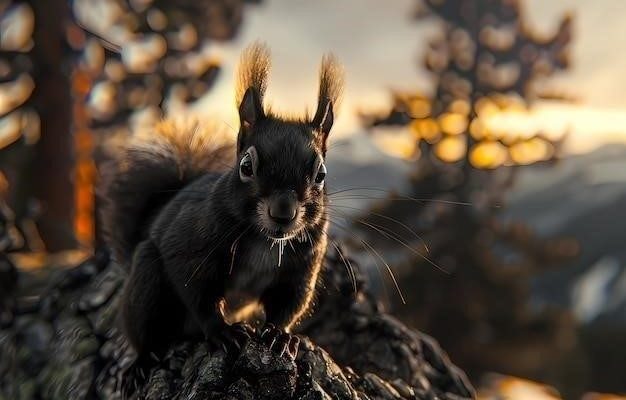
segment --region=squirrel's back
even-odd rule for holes
[[[114,158],[103,165],[99,194],[102,200],[102,211],[101,218],[105,239],[118,261],[125,262],[131,258],[134,248],[142,239],[153,217],[175,194],[192,181],[207,172],[222,172],[231,168],[235,152],[235,139],[224,130],[210,124],[202,124],[198,121],[166,120],[157,123],[149,129],[138,131],[125,143]]]

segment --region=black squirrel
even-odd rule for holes
[[[244,50],[239,64],[237,97],[240,125],[236,143],[225,141],[218,131],[196,123],[161,122],[149,131],[136,134],[102,171],[103,223],[106,240],[118,261],[130,267],[130,275],[125,285],[121,308],[123,330],[140,358],[163,351],[176,339],[198,335],[212,341],[230,328],[224,316],[225,298],[243,296],[259,301],[265,312],[265,326],[260,332],[272,350],[295,357],[299,340],[289,332],[309,311],[327,244],[327,220],[324,159],[327,149],[327,140],[342,89],[343,73],[333,55],[323,56],[321,67],[317,108],[315,116],[298,119],[279,116],[263,105],[270,63],[269,49],[258,42]]]

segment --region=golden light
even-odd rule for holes
[[[500,112],[500,109],[496,103],[487,97],[483,97],[476,101],[475,106],[476,113],[479,117],[484,118],[490,117]]]
[[[443,132],[450,135],[457,135],[465,132],[468,124],[468,120],[466,116],[461,114],[455,113],[443,113],[439,118],[439,124]]]
[[[409,113],[412,118],[424,118],[430,115],[431,111],[431,105],[429,100],[425,98],[419,97],[415,97],[410,100],[408,104],[409,106]]]
[[[483,142],[476,145],[471,149],[469,157],[473,167],[484,169],[494,169],[503,165],[507,160],[508,153],[507,148],[498,142],[491,141],[489,142]]]
[[[444,138],[436,145],[435,149],[435,153],[439,159],[445,162],[454,162],[458,161],[463,158],[466,152],[466,141],[464,137],[460,136],[450,136]]]
[[[465,115],[469,115],[471,109],[470,105],[468,101],[463,99],[457,99],[452,102],[448,107],[449,111],[451,112],[460,114]]]
[[[403,134],[395,132],[379,132],[373,138],[374,142],[383,152],[391,156],[408,160],[413,160],[419,158],[420,154],[418,143],[420,142],[409,134]]]
[[[511,376],[496,376],[491,378],[491,381],[486,388],[481,389],[478,395],[478,400],[494,400],[498,399],[521,400],[561,400],[560,394],[552,387],[539,383]]]
[[[539,138],[538,137],[512,145],[509,149],[509,151],[512,161],[517,164],[524,165],[531,164],[535,162],[547,159],[553,152],[552,146],[544,140]]]
[[[490,95],[490,98],[501,110],[509,112],[521,112],[525,113],[528,112],[528,107],[526,103],[523,99],[518,96],[502,94],[496,94]]]
[[[439,139],[441,135],[439,125],[433,118],[427,118],[429,119],[414,120],[411,125],[411,130],[415,137],[423,139],[430,143],[436,143]]]
[[[480,118],[476,118],[471,121],[469,128],[469,131],[472,137],[477,140],[481,140],[487,138],[489,134],[489,132],[487,128]]]

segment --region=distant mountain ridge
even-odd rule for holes
[[[570,265],[547,273],[537,281],[534,287],[540,304],[555,304],[570,307],[578,318],[585,322],[600,320],[626,323],[626,186],[626,145],[618,144],[604,146],[590,153],[566,158],[554,166],[530,166],[521,170],[515,186],[508,196],[508,202],[502,213],[502,218],[523,220],[541,235],[569,236],[577,239],[581,246],[581,255]]]
[[[507,195],[500,216],[503,220],[523,221],[541,236],[564,236],[576,238],[581,246],[581,255],[570,265],[547,272],[533,284],[538,307],[553,304],[571,308],[579,319],[585,322],[591,322],[597,319],[626,323],[626,246],[625,242],[626,224],[626,144],[605,145],[590,153],[566,157],[554,165],[533,165],[520,168],[516,182]],[[411,167],[410,163],[388,156],[381,152],[366,134],[358,134],[333,145],[329,153],[329,187],[331,191],[357,187],[373,187],[402,192],[408,189],[407,177]],[[375,200],[362,198],[334,199],[334,201],[364,210]],[[369,197],[384,197],[384,193],[374,193]],[[344,209],[346,214],[355,214],[355,210]]]

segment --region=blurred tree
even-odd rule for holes
[[[72,8],[78,27],[72,27],[68,35],[70,44],[79,52],[79,67],[75,77],[75,93],[77,97],[76,139],[78,147],[76,231],[81,241],[91,244],[95,231],[93,217],[95,209],[93,191],[96,170],[95,165],[106,156],[106,147],[102,145],[105,140],[119,138],[123,140],[133,125],[140,126],[161,117],[163,113],[181,111],[189,104],[206,94],[214,82],[219,70],[219,62],[211,51],[214,41],[232,39],[241,25],[244,5],[256,1],[236,0],[220,0],[205,2],[190,0],[103,0],[73,0]]]
[[[28,247],[33,250],[42,250],[42,245],[31,219],[37,214],[42,214],[38,226],[50,249],[58,249],[72,245],[72,197],[73,187],[70,177],[72,165],[69,125],[70,116],[69,89],[65,73],[63,28],[69,14],[67,4],[64,0],[44,1],[1,1],[0,6],[0,147],[1,154],[0,167],[9,185],[6,198],[15,210],[18,226],[25,231]],[[42,211],[35,198],[44,200]]]
[[[565,375],[577,372],[561,363],[576,347],[572,318],[560,311],[532,309],[528,288],[532,278],[576,254],[579,245],[567,239],[538,239],[521,223],[504,223],[496,217],[507,190],[514,182],[516,169],[521,165],[556,159],[560,143],[541,133],[527,134],[496,130],[488,120],[501,111],[524,111],[536,99],[566,99],[564,95],[548,90],[547,77],[567,68],[572,19],[565,15],[554,35],[544,37],[529,28],[516,0],[426,0],[420,4],[418,16],[435,16],[443,23],[443,36],[432,43],[425,57],[425,66],[437,83],[432,93],[394,93],[394,107],[383,115],[363,115],[363,119],[376,135],[380,127],[399,126],[397,134],[411,133],[414,145],[405,154],[415,165],[409,196],[386,199],[357,222],[380,247],[391,246],[395,255],[398,247],[411,249],[401,270],[401,283],[410,308],[394,304],[404,319],[440,339],[456,361],[475,378],[490,370],[564,383]],[[378,196],[375,187],[342,194],[344,198]],[[553,376],[557,363],[560,376]],[[447,269],[444,274],[432,265]]]
[[[54,251],[76,246],[76,240],[85,245],[93,245],[95,201],[93,188],[97,162],[104,157],[102,143],[105,138],[128,132],[131,124],[141,124],[160,117],[163,109],[178,111],[205,94],[213,83],[219,70],[219,63],[212,53],[212,41],[232,39],[241,24],[244,4],[250,0],[219,0],[211,2],[150,0],[59,0],[41,1],[0,0],[0,175],[9,185],[4,198],[15,210],[17,225],[24,231],[29,249]],[[38,231],[31,221],[37,216]]]

